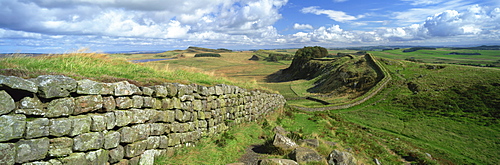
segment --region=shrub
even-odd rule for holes
[[[221,57],[221,55],[216,53],[200,53],[198,54],[197,54],[193,57]]]

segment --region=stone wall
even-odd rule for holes
[[[211,87],[170,83],[148,87],[138,87],[125,81],[113,83],[102,83],[89,80],[81,80],[77,81],[68,77],[57,75],[45,75],[32,79],[24,79],[17,77],[0,75],[0,164],[109,164],[152,164],[155,156],[176,152],[174,148],[192,146],[201,138],[214,135],[224,131],[230,127],[245,122],[250,122],[271,111],[284,105],[285,101],[281,95],[255,91],[249,91],[235,86],[223,85],[218,85]]]

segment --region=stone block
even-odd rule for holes
[[[61,99],[57,99],[53,100],[48,104],[46,114],[45,112],[45,117],[53,117],[68,116],[74,113],[75,106],[75,102],[74,98],[59,98]]]
[[[115,86],[117,84],[113,83],[102,83],[102,87],[103,87],[101,91],[101,95],[112,95],[114,94]]]
[[[168,137],[166,136],[159,136],[159,140],[160,140],[158,148],[165,149],[169,147],[168,142]]]
[[[67,165],[83,165],[90,164],[90,162],[88,162],[85,156],[87,154],[79,152],[81,153],[73,153],[66,157],[61,158],[59,159],[62,164]]]
[[[15,109],[15,103],[12,97],[6,92],[2,90],[0,90],[0,115],[7,114],[11,112],[11,111]],[[1,82],[1,78],[0,80]]]
[[[32,115],[42,116],[45,115],[46,111],[42,102],[36,96],[34,97],[24,97],[24,98],[20,100],[19,109],[17,109],[16,108],[15,113],[21,114]]]
[[[34,138],[38,137],[47,136],[49,135],[49,119],[45,118],[36,118],[38,119],[31,120],[26,122],[26,132],[25,137],[28,138]]]
[[[35,79],[35,82],[38,86],[38,94],[40,97],[47,98],[51,98],[64,97],[69,96],[71,92],[75,92],[76,90],[77,84],[76,80],[73,79],[65,76],[59,75],[41,75]]]
[[[108,163],[109,157],[109,151],[101,149],[99,150],[93,151],[86,153],[85,157],[88,163],[89,162],[90,164],[101,165],[106,165]]]
[[[106,125],[105,116],[101,114],[89,114],[91,115],[87,115],[91,118],[92,121],[90,126],[90,130],[93,131],[97,132],[106,130]]]
[[[0,164],[5,165],[14,165],[15,163],[16,152],[16,148],[14,143],[0,143]]]
[[[151,123],[150,126],[150,131],[151,129],[150,135],[161,135],[165,133],[167,129],[168,129],[167,124],[163,123]]]
[[[109,130],[113,129],[117,124],[116,125],[116,120],[115,113],[113,112],[108,112],[104,114],[106,126],[106,129]]]
[[[103,97],[103,110],[106,111],[111,111],[116,109],[116,102],[113,96],[106,96],[108,97]]]
[[[14,114],[10,115],[1,115],[0,118],[0,142],[3,141],[9,141],[9,140],[22,138],[26,128],[26,119],[25,115],[17,114]]]
[[[203,105],[201,100],[195,100],[192,102],[193,108],[195,111],[199,111],[203,110]]]
[[[140,87],[141,91],[142,89],[143,95],[148,96],[152,96],[155,91],[156,90],[151,89],[153,88],[147,87]]]
[[[146,139],[148,144],[146,148],[147,149],[155,149],[159,147],[160,145],[160,136],[151,136]]]
[[[130,158],[129,161],[129,165],[139,165],[140,160],[140,156],[135,156],[137,157]]]
[[[154,161],[156,153],[156,151],[154,150],[148,150],[146,151],[142,154],[140,158],[139,165],[154,165]]]
[[[142,96],[135,95],[133,96],[132,97],[132,108],[141,108],[143,105],[144,101]]]
[[[132,112],[123,110],[124,111],[119,110],[121,111],[114,111],[115,116],[116,126],[120,126],[119,127],[125,126],[131,123],[133,117]]]
[[[129,144],[124,147],[125,153],[125,157],[130,158],[141,155],[146,149],[148,144],[146,139],[142,141],[138,141],[131,144]]]
[[[119,132],[115,131],[109,131],[104,134],[104,149],[109,149],[114,148],[118,146],[121,140],[121,134]]]
[[[179,133],[172,133],[174,134],[169,134],[168,137],[167,145],[171,147],[177,145],[179,145],[181,142],[181,137]]]
[[[115,98],[117,108],[120,109],[128,109],[132,107],[133,106],[133,102],[131,98],[127,97],[119,97]]]
[[[68,117],[72,120],[73,120],[70,134],[68,135],[73,136],[74,136],[89,132],[90,132],[90,129],[92,121],[90,117],[85,115],[81,115],[79,116],[72,116]]]
[[[174,107],[174,106],[171,99],[167,98],[163,98],[162,100],[161,98],[162,108],[162,109],[166,110],[173,109]]]
[[[38,91],[38,87],[37,86],[33,81],[23,79],[18,77],[12,76],[8,76],[0,75],[0,87],[7,87],[12,89],[28,91],[28,92],[35,93]]]
[[[54,138],[49,140],[50,143],[48,152],[49,156],[54,157],[60,157],[68,155],[72,153],[73,145],[73,139],[66,137],[62,137],[60,138]]]
[[[84,113],[91,112],[102,109],[103,105],[103,99],[101,95],[89,95],[87,96],[81,96],[76,98],[75,101],[75,109],[73,114],[76,115]]]
[[[160,85],[156,85],[151,88],[154,90],[153,95],[155,97],[166,97],[168,94],[168,89],[164,86]]]
[[[151,108],[155,105],[156,99],[155,99],[152,97],[143,97],[143,108]]]
[[[81,80],[77,81],[77,88],[76,92],[79,94],[95,95],[99,95],[103,89],[103,83],[96,82],[88,79],[83,79],[85,80]]]
[[[146,140],[148,136],[149,136],[151,131],[150,124],[137,124],[139,125],[135,125],[130,128],[137,130],[136,131],[137,135],[137,139],[135,140]]]
[[[178,90],[175,84],[171,83],[166,83],[163,85],[167,88],[168,94],[167,96],[169,97],[173,97],[177,95],[178,91]]]
[[[49,148],[49,143],[50,143],[48,138],[42,138],[40,139],[34,139],[26,140],[22,139],[17,142],[16,145],[16,152],[17,154],[16,159],[16,163],[23,163],[35,160],[40,160],[45,158],[48,152]]]
[[[71,133],[73,123],[73,119],[71,118],[56,118],[54,119],[50,119],[49,122],[49,135],[54,136],[58,136],[56,137],[68,135]]]
[[[114,91],[114,95],[117,96],[124,96],[137,95],[141,95],[142,93],[142,92],[138,87],[133,84],[130,84],[130,83],[126,81],[124,81],[120,82],[114,83],[114,87],[115,87]]]
[[[88,133],[85,133],[77,136],[73,139],[74,141],[73,150],[76,151],[85,151],[99,149],[103,147],[104,141],[104,137],[102,133],[98,132],[92,132]]]
[[[155,99],[154,104],[152,108],[153,109],[159,110],[162,109],[163,105],[160,98],[153,98]]]
[[[120,132],[120,142],[123,143],[131,143],[135,142],[138,138],[138,134],[136,129],[129,127],[123,127],[119,129],[118,132]]]
[[[171,103],[173,104],[173,108],[176,109],[181,109],[182,107],[182,105],[180,99],[179,99],[175,97],[171,99]]]
[[[115,148],[111,150],[109,150],[109,160],[107,160],[111,163],[115,163],[118,162],[124,158],[124,147],[123,147],[119,145]]]

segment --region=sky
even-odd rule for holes
[[[306,46],[321,46],[329,48],[341,47],[391,45],[425,46],[500,45],[500,0],[494,0],[280,0],[0,0],[0,53],[59,53],[70,52],[82,48],[105,52],[116,51],[185,49],[189,46],[212,48],[226,48],[235,50],[285,48],[300,48]]]

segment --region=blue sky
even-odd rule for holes
[[[84,47],[96,51],[165,50],[184,49],[190,46],[237,49],[286,48],[317,45],[327,47],[339,47],[381,45],[445,46],[450,45],[500,45],[500,1],[496,0],[387,0],[383,1],[363,0],[205,0],[130,0],[126,1],[114,0],[0,0],[0,53],[60,53],[72,51]]]

